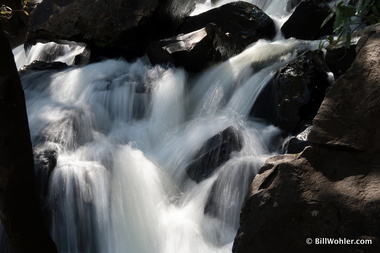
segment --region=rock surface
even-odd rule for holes
[[[250,115],[254,117],[262,117],[268,122],[277,126],[287,133],[292,134],[297,134],[303,131],[307,125],[310,125],[312,120],[315,116],[325,96],[327,90],[330,85],[327,71],[329,69],[315,51],[309,51],[304,53],[280,69],[272,82],[267,86],[254,105],[251,111]],[[264,104],[262,101],[266,101]]]
[[[233,253],[252,252],[288,252],[332,252],[336,253],[351,252],[380,252],[380,246],[380,157],[380,99],[379,69],[380,65],[380,31],[363,39],[364,45],[358,48],[358,55],[350,69],[333,84],[314,121],[314,126],[309,135],[310,146],[299,155],[284,155],[269,159],[254,180],[241,213],[241,223],[233,248]],[[371,240],[371,244],[349,244],[325,245],[317,244],[319,238],[344,238],[356,240]],[[307,237],[312,239],[311,246],[306,243]]]
[[[180,27],[178,33],[188,33],[206,27],[206,25],[212,23],[216,25],[216,29],[213,41],[214,46],[217,52],[219,52],[222,60],[224,60],[243,51],[248,45],[260,39],[269,39],[273,38],[276,32],[273,20],[259,8],[256,6],[246,2],[239,1],[237,2],[230,3],[195,16],[186,18]]]
[[[315,0],[303,0],[295,9],[293,13],[281,28],[281,30],[286,38],[294,37],[298,39],[311,40],[317,39],[324,35],[328,35],[333,33],[333,20],[330,20],[325,26],[321,28],[322,23],[330,13],[330,9],[325,1]]]
[[[152,43],[148,48],[147,52],[151,62],[154,64],[159,63],[171,63],[176,66],[183,67],[190,71],[200,71],[209,65],[229,58],[240,53],[250,44],[262,38],[272,38],[275,34],[275,28],[273,20],[256,6],[245,2],[233,2],[198,15],[186,18],[180,27],[178,36]]]
[[[242,148],[242,142],[241,137],[238,131],[234,127],[230,127],[226,129],[207,140],[203,146],[194,156],[194,157],[186,169],[188,176],[195,181],[199,182],[208,177],[220,166],[230,159],[230,154],[234,151],[240,151]]]
[[[32,18],[28,36],[28,42],[33,43],[38,40],[56,41],[59,40],[68,40],[87,43],[93,47],[102,49],[107,48],[112,52],[111,48],[119,48],[125,50],[124,54],[137,55],[141,55],[147,43],[155,38],[162,38],[173,32],[184,17],[193,9],[195,2],[192,0],[185,1],[180,4],[173,0],[150,0],[138,1],[122,0],[104,1],[82,0],[45,0],[36,8]]]
[[[0,218],[8,237],[9,243],[12,248],[12,253],[37,252],[47,252],[52,253],[57,252],[55,245],[45,229],[41,211],[35,189],[35,180],[32,147],[30,137],[24,95],[9,43],[2,30],[0,33],[0,52],[2,57],[0,63],[0,119],[1,117],[0,129]]]

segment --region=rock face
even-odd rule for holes
[[[185,1],[180,5],[172,0],[150,0],[138,1],[122,0],[104,1],[82,0],[44,0],[35,10],[31,23],[28,36],[28,42],[33,43],[37,40],[46,40],[50,41],[63,40],[69,40],[87,43],[94,47],[105,48],[120,48],[125,50],[130,54],[138,55],[142,53],[146,44],[154,38],[165,36],[172,31],[174,31],[179,23],[192,9],[195,2],[191,0]],[[165,35],[156,34],[157,31]]]
[[[241,213],[241,225],[233,246],[233,253],[250,252],[281,252],[285,250],[291,252],[380,252],[380,246],[380,163],[380,99],[379,70],[380,64],[380,31],[362,40],[366,43],[358,49],[358,55],[350,69],[333,84],[314,121],[314,126],[309,135],[310,146],[299,155],[285,155],[269,159],[254,180]],[[356,240],[372,240],[372,245],[354,244],[320,245],[320,238],[344,238]],[[311,246],[306,243],[307,237],[312,239]]]
[[[315,0],[303,0],[295,9],[293,13],[281,28],[281,30],[286,38],[293,37],[298,39],[311,40],[317,39],[324,35],[332,34],[333,30],[333,20],[330,20],[325,26],[321,28],[322,23],[330,13],[330,9],[325,1]]]
[[[42,216],[35,189],[35,180],[32,147],[30,137],[23,90],[21,84],[14,61],[12,52],[6,36],[1,31],[0,36],[0,50],[2,58],[0,62],[0,119],[1,117],[0,129],[0,218],[8,237],[9,243],[14,253],[32,252],[57,252],[55,245],[45,229]]]
[[[188,176],[195,181],[199,182],[208,177],[220,166],[230,159],[230,154],[234,151],[240,151],[242,148],[242,143],[240,135],[238,131],[232,127],[229,127],[206,141],[202,148],[195,154],[193,159],[186,169]]]
[[[314,127],[309,136],[309,140],[314,143],[321,145],[335,146],[354,150],[360,152],[367,152],[371,154],[380,153],[380,105],[379,101],[380,93],[380,75],[379,71],[380,61],[380,33],[378,32],[369,37],[364,46],[358,45],[357,49],[358,55],[348,72],[340,78],[332,87],[323,103],[319,112],[313,123]]]
[[[186,18],[180,27],[178,36],[152,43],[149,47],[148,51],[148,55],[152,63],[171,63],[177,66],[182,66],[191,71],[198,71],[202,69],[207,65],[227,59],[242,52],[248,45],[262,38],[272,38],[275,34],[275,25],[271,18],[256,6],[245,2],[233,2],[211,10],[196,16]]]

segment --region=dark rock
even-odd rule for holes
[[[34,61],[30,64],[25,66],[20,69],[20,74],[22,74],[28,71],[33,70],[61,70],[66,68],[69,66],[65,63],[61,62],[47,62],[41,61],[35,60],[37,61]]]
[[[161,38],[173,33],[178,25],[182,20],[193,8],[195,2],[190,0],[179,3],[173,0],[146,0],[142,1],[118,0],[111,1],[73,0],[64,1],[58,0],[45,0],[36,8],[32,18],[28,36],[28,41],[33,44],[38,40],[46,40],[50,41],[67,40],[88,43],[94,51],[104,52],[109,54],[120,49],[124,55],[131,57],[142,55],[148,42],[154,39]]]
[[[334,83],[319,110],[308,138],[311,145],[298,155],[284,155],[269,159],[254,180],[241,214],[241,224],[233,248],[233,253],[248,252],[279,252],[285,250],[291,252],[332,252],[337,253],[376,252],[380,251],[380,186],[380,135],[378,130],[380,126],[380,88],[379,83],[380,49],[380,29],[378,32],[363,39],[364,44],[357,49],[358,54],[350,69]],[[356,240],[372,240],[370,244],[341,243],[336,245],[320,245],[315,242],[321,238],[344,238]],[[312,239],[312,246],[306,243],[307,237]]]
[[[327,47],[326,55],[324,60],[331,71],[334,75],[334,78],[337,79],[347,71],[351,66],[356,57],[356,45],[351,45],[351,46],[348,50],[345,46],[341,46],[336,48]]]
[[[223,224],[230,226],[234,229],[238,229],[239,225],[239,218],[235,215],[240,212],[241,206],[250,186],[256,171],[260,165],[249,162],[234,162],[236,163],[231,163],[229,167],[224,169],[219,175],[212,187],[205,207],[204,213],[223,221]],[[219,193],[223,192],[223,194]]]
[[[57,252],[56,246],[45,229],[41,210],[35,188],[35,181],[33,156],[23,89],[19,77],[14,61],[14,58],[7,38],[1,30],[0,35],[0,53],[1,57],[0,66],[0,87],[6,87],[6,92],[0,101],[0,117],[1,119],[0,130],[0,213],[1,222],[6,232],[13,253],[34,252],[47,252],[52,253]]]
[[[250,116],[254,118],[259,118],[263,119],[268,123],[274,125],[276,124],[277,118],[276,103],[277,105],[276,98],[277,100],[276,92],[277,94],[276,87],[276,78],[272,78],[268,83],[262,90],[258,96],[250,112]]]
[[[250,112],[250,116],[258,118],[262,118],[271,124],[278,126],[287,133],[291,134],[295,134],[299,133],[305,129],[307,125],[311,125],[312,120],[316,114],[330,84],[327,72],[328,68],[316,53],[317,52],[309,51],[301,55],[279,70],[275,78],[271,80],[259,95]]]
[[[260,9],[256,6],[245,2],[234,2],[211,10],[207,12],[194,16],[186,18],[182,25],[181,25],[178,33],[187,33],[204,28],[208,24],[212,23],[216,25],[216,28],[213,42],[215,48],[220,54],[223,60],[227,59],[232,56],[237,54],[244,50],[248,45],[260,39],[264,38],[269,39],[273,38],[276,32],[273,20]]]
[[[194,157],[186,169],[187,174],[190,178],[198,183],[204,179],[208,178],[216,169],[230,159],[230,156],[233,151],[240,151],[242,148],[242,140],[240,135],[238,131],[233,127],[229,127],[216,135],[207,140],[203,147],[192,157]]]
[[[37,188],[41,201],[40,201],[42,206],[46,199],[48,191],[48,184],[50,176],[54,169],[57,163],[58,154],[56,150],[48,149],[34,154],[35,174],[36,174],[37,184]]]
[[[307,139],[307,137],[310,132],[312,128],[312,126],[309,126],[302,132],[296,136],[292,136],[286,140],[284,144],[285,148],[285,153],[292,154],[296,154],[302,152],[306,147],[310,145],[310,143]]]
[[[303,130],[304,126],[309,124],[310,126],[312,120],[315,116],[325,96],[327,88],[330,86],[326,70],[326,66],[315,52],[308,51],[297,58],[280,70],[276,78],[276,113],[277,111],[276,125],[286,132],[293,134]]]
[[[308,40],[314,40],[324,35],[328,35],[333,33],[333,19],[328,22],[325,26],[321,28],[322,23],[330,13],[330,9],[326,2],[318,0],[303,0],[296,8],[294,12],[284,24],[281,28],[281,30],[286,38],[295,37],[293,38]]]
[[[15,0],[2,0],[1,3],[9,7],[14,11],[11,18],[7,20],[0,19],[0,23],[2,28],[5,32],[10,42],[12,49],[24,43],[28,29],[29,15],[27,15],[23,12],[21,12],[23,1]],[[27,0],[24,10],[30,13],[34,9],[36,5],[38,0]]]
[[[213,29],[211,24],[204,28],[190,33],[177,36],[176,37],[152,43],[148,48],[147,54],[152,64],[166,63],[170,63],[178,67],[183,67],[189,71],[199,71],[209,64],[212,60],[217,61],[219,60],[214,58],[216,54],[213,44],[212,32],[209,31]]]
[[[163,63],[170,63],[179,67],[183,67],[187,70],[192,71],[199,71],[212,64],[229,58],[240,53],[250,44],[261,38],[272,38],[275,33],[275,29],[274,24],[270,17],[263,12],[256,6],[243,2],[234,2],[236,3],[227,4],[196,16],[188,17],[181,26],[179,32],[181,33],[175,37],[155,42],[150,44],[147,51],[149,57],[152,64]]]

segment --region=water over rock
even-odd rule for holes
[[[227,59],[242,52],[250,44],[262,38],[271,39],[275,34],[275,28],[273,20],[260,9],[256,6],[245,2],[233,2],[195,16],[187,17],[181,25],[177,36],[153,43],[148,50],[148,54],[152,63],[164,63],[168,62],[172,63],[176,66],[182,66],[191,71],[199,71],[210,64]]]
[[[226,129],[207,140],[200,150],[195,154],[186,169],[187,174],[190,178],[198,183],[204,179],[209,177],[216,169],[230,159],[230,156],[233,151],[240,151],[242,148],[242,140],[240,134],[234,127],[230,127]]]
[[[293,38],[308,40],[314,40],[324,35],[328,35],[333,33],[333,20],[330,20],[325,26],[321,28],[322,23],[330,13],[330,9],[325,1],[313,0],[303,0],[295,9],[293,13],[281,28],[281,30],[286,38],[295,37]]]
[[[380,30],[378,32],[362,39],[365,43],[357,48],[358,54],[351,68],[334,83],[321,106],[314,120],[314,125],[308,137],[311,146],[298,155],[284,155],[269,159],[254,180],[241,214],[241,225],[234,243],[233,252],[277,252],[286,249],[290,252],[378,252],[380,248],[380,218],[379,214],[380,206],[380,137],[378,129],[380,128],[380,101],[379,71],[380,61]],[[345,238],[355,240],[348,243],[339,243],[335,245],[321,245],[321,238]],[[370,244],[356,244],[357,240],[372,240]],[[311,246],[306,241],[307,237],[311,239]]]

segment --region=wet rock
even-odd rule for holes
[[[333,34],[333,20],[330,20],[325,26],[321,28],[322,23],[330,13],[330,9],[326,2],[317,0],[303,0],[296,8],[294,12],[284,24],[281,28],[281,30],[286,38],[295,37],[293,38],[308,40],[314,40],[324,35]]]
[[[50,149],[46,149],[48,150],[43,150],[40,152],[34,154],[35,173],[36,175],[37,183],[37,187],[41,201],[42,205],[45,201],[47,196],[48,190],[48,184],[50,176],[57,164],[57,162],[58,154],[56,150]]]
[[[243,2],[233,2],[235,3],[227,4],[196,16],[188,17],[181,26],[177,36],[152,43],[148,47],[147,52],[151,62],[154,64],[161,63],[170,63],[179,67],[183,67],[187,70],[195,72],[201,70],[210,65],[227,59],[242,52],[248,45],[262,38],[272,38],[275,33],[275,29],[274,24],[270,17],[263,12],[256,6]]]
[[[155,42],[149,45],[147,52],[149,59],[152,64],[166,63],[170,63],[178,67],[184,67],[186,70],[195,72],[199,71],[208,65],[214,59],[216,52],[213,46],[212,30],[214,25],[211,24],[206,27],[196,31],[186,34],[179,35],[175,37]],[[218,59],[214,60],[218,62]]]
[[[285,131],[285,132],[293,134],[303,130],[305,125],[310,125],[312,120],[315,116],[325,96],[327,89],[330,85],[325,65],[316,53],[310,51],[303,54],[287,65],[280,70],[276,78],[276,125]]]
[[[277,126],[290,135],[295,135],[303,131],[307,126],[311,124],[325,95],[330,84],[330,79],[328,75],[328,68],[315,51],[309,51],[304,53],[279,70],[277,74],[259,95],[257,100],[251,109],[250,116],[258,118],[262,118],[269,123]]]
[[[203,180],[207,178],[220,166],[230,159],[230,156],[233,151],[240,151],[242,148],[242,140],[240,135],[238,131],[234,127],[229,127],[216,135],[208,139],[201,149],[197,151],[190,163],[185,170],[190,178],[198,183]]]
[[[21,68],[19,72],[22,74],[26,73],[27,71],[34,70],[40,71],[41,70],[61,70],[66,68],[69,66],[65,63],[61,62],[47,62],[35,60],[32,63]]]
[[[260,9],[256,6],[245,2],[232,2],[234,3],[227,4],[196,16],[188,17],[181,25],[178,33],[187,33],[204,28],[208,24],[212,23],[216,25],[215,36],[214,34],[213,45],[220,54],[222,60],[224,60],[243,51],[248,45],[260,39],[264,38],[269,39],[273,38],[276,32],[273,20]]]
[[[230,226],[231,228],[236,229],[239,227],[239,218],[235,215],[240,212],[241,206],[255,174],[260,165],[254,162],[250,162],[234,161],[226,168],[221,172],[212,187],[205,207],[204,213],[220,220],[226,225]],[[219,193],[223,192],[223,194]]]

